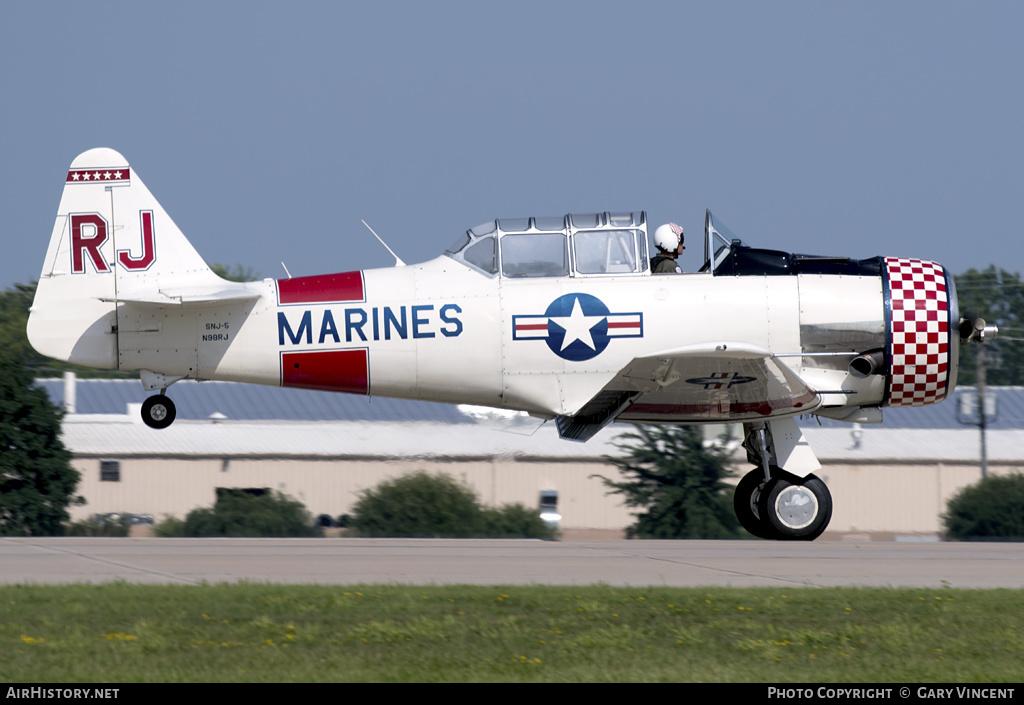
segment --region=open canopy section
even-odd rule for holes
[[[750,247],[732,232],[722,221],[707,210],[705,224],[704,263],[700,272],[710,272],[716,276],[781,276],[802,274],[842,274],[864,276],[881,276],[881,257],[860,260],[844,257],[793,254],[783,251]]]

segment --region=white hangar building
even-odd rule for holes
[[[178,382],[170,391],[177,407],[177,421],[167,429],[155,430],[143,425],[138,411],[145,394],[137,380],[76,380],[40,380],[55,404],[67,408],[62,435],[83,478],[78,491],[88,502],[70,509],[74,520],[113,512],[182,517],[194,508],[213,505],[217,488],[272,488],[303,502],[312,514],[338,516],[349,512],[361,491],[389,478],[417,470],[447,473],[469,484],[487,504],[521,503],[538,507],[542,496],[556,500],[563,536],[620,537],[632,520],[630,510],[593,475],[615,476],[616,470],[603,456],[616,453],[614,439],[629,426],[611,425],[585,444],[560,440],[552,426],[497,431],[493,424],[516,425],[471,410],[449,405],[217,382]],[[858,426],[808,416],[799,423],[823,466],[818,475],[828,484],[834,500],[833,519],[823,539],[934,539],[941,530],[941,515],[950,496],[980,478],[980,436],[978,428],[958,423],[956,399],[931,407],[885,409],[883,424]],[[1024,461],[1024,388],[994,388],[999,413],[987,432],[988,469],[993,474],[1020,472]],[[737,476],[749,469],[741,448],[735,455]]]

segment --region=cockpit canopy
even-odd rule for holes
[[[446,250],[447,255],[490,276],[500,275],[508,278],[573,276],[578,277],[603,276],[646,272],[649,268],[647,249],[647,226],[645,213],[605,213],[569,214],[560,218],[497,219],[471,228]]]
[[[493,220],[470,229],[445,251],[448,256],[490,277],[519,278],[564,277],[599,277],[633,275],[650,275],[646,212],[569,214],[562,217],[506,219]],[[783,276],[801,273],[826,274],[879,275],[881,259],[855,260],[850,258],[796,255],[781,251],[749,247],[708,210],[706,214],[703,265],[698,271],[718,276]]]

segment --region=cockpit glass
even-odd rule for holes
[[[471,229],[471,234],[475,237],[480,237],[495,232],[497,229],[497,225],[496,221],[488,221],[472,228]]]
[[[551,217],[507,218],[488,221],[466,231],[445,251],[446,255],[480,273],[490,277],[525,278],[638,274],[648,272],[646,214],[642,212],[620,213],[605,212]]]
[[[573,240],[577,272],[584,274],[627,273],[638,271],[635,244],[634,230],[603,230],[601,231],[583,231],[573,234]]]
[[[495,236],[489,236],[475,242],[465,250],[463,257],[465,261],[488,273],[493,274],[497,272],[497,245]]]
[[[731,251],[733,243],[743,245],[742,241],[719,219],[708,211],[706,212],[705,243],[704,253],[705,263],[701,271],[715,271],[728,256]]]
[[[563,233],[546,233],[534,234],[507,234],[500,239],[502,270],[502,274],[507,277],[517,278],[526,277],[551,277],[564,276],[568,274],[566,239]]]
[[[447,248],[446,253],[455,254],[459,252],[468,245],[471,239],[468,232],[461,235]]]
[[[534,219],[535,221],[535,226],[538,230],[547,231],[561,231],[564,227],[565,221],[565,217],[538,217]]]

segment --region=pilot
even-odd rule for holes
[[[659,225],[654,234],[654,243],[660,253],[651,258],[651,270],[653,274],[672,273],[683,273],[676,260],[685,248],[683,228],[675,223]]]

